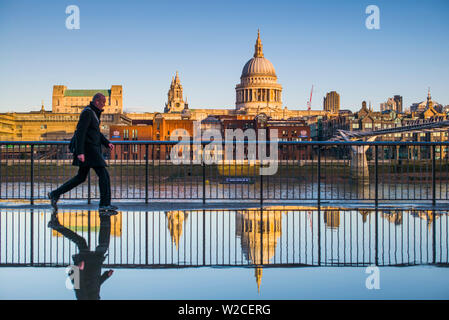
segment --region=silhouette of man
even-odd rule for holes
[[[79,252],[72,256],[73,262],[79,269],[79,287],[74,289],[77,300],[99,300],[101,285],[113,274],[113,270],[104,271],[101,275],[102,264],[106,258],[110,240],[111,224],[109,215],[100,214],[100,221],[99,242],[94,252],[90,251],[84,238],[59,223],[56,210],[54,211],[48,224],[48,227],[58,232],[76,244]],[[71,282],[74,283],[74,278]]]

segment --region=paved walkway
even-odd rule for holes
[[[119,211],[153,211],[176,210],[226,209],[233,210],[252,208],[261,208],[260,201],[256,200],[238,201],[234,200],[228,201],[208,201],[205,205],[200,201],[150,201],[150,203],[126,201],[113,201],[113,203],[119,207]],[[449,210],[449,202],[437,201],[436,206],[432,206],[431,201],[417,201],[412,203],[404,201],[379,202],[378,209],[390,209]],[[272,201],[263,203],[263,208],[277,207],[292,210],[317,210],[317,201],[287,201]],[[375,209],[374,201],[322,201],[320,207],[322,209],[331,208],[346,209],[361,209],[366,208]],[[0,209],[52,209],[48,201],[37,201],[32,205],[27,201],[16,201],[0,200]],[[97,200],[88,205],[86,200],[63,200],[58,203],[59,209],[68,210],[72,209],[85,210],[98,210],[98,205]]]

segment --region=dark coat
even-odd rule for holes
[[[74,157],[72,164],[76,166],[102,167],[106,167],[107,165],[102,154],[101,144],[108,148],[109,142],[100,131],[100,118],[102,110],[91,104],[82,110],[75,133],[76,138]],[[76,157],[81,154],[85,154],[85,161],[82,162]],[[94,111],[97,116],[95,118]]]
[[[105,280],[109,279],[108,271],[101,273],[102,265],[106,258],[103,253],[96,252],[90,251],[84,251],[86,252],[81,252],[72,256],[75,265],[79,265],[84,260],[84,269],[80,271],[79,278],[79,289],[75,289],[75,295],[78,300],[100,300],[100,292],[101,286]]]

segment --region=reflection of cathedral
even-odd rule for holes
[[[179,241],[182,234],[183,229],[183,225],[189,214],[185,211],[175,210],[177,211],[169,211],[165,213],[168,223],[168,227],[172,240],[178,250],[179,245]]]
[[[434,213],[432,210],[413,210],[409,213],[414,217],[417,217],[427,222],[427,226],[430,231],[431,228],[434,220],[434,216],[435,214],[435,219],[439,219],[439,215]],[[404,211],[400,210],[395,210],[397,211],[390,211],[383,213],[381,213],[381,217],[396,225],[401,225],[403,222],[403,217]]]
[[[434,221],[434,217],[435,215],[435,220],[439,218],[439,214],[438,216],[434,211],[430,210],[415,210],[417,211],[412,211],[411,214],[416,217],[418,217],[422,220],[427,221],[427,226],[429,230],[430,230]]]
[[[403,211],[399,210],[395,211],[383,212],[381,214],[381,217],[394,224],[395,225],[401,225],[403,221]]]
[[[362,215],[362,219],[363,223],[366,223],[368,218],[373,211],[374,210],[364,209],[358,209],[358,212]]]
[[[255,269],[255,275],[258,287],[260,291],[260,287],[262,275],[262,269],[261,265],[265,264],[269,264],[270,259],[274,257],[277,241],[281,235],[282,211],[274,210],[267,210],[251,209],[249,210],[241,210],[236,212],[236,235],[241,238],[242,250],[248,260],[253,264],[258,265]]]

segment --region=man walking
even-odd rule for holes
[[[107,165],[102,155],[101,148],[101,144],[113,151],[114,145],[109,142],[100,131],[100,117],[106,101],[105,95],[97,92],[94,96],[89,106],[85,107],[81,113],[74,136],[74,157],[72,165],[79,166],[78,174],[66,182],[58,188],[47,194],[54,209],[57,210],[57,202],[61,195],[71,190],[85,181],[89,172],[90,168],[94,169],[99,179],[100,198],[99,209],[102,212],[108,212],[116,210],[116,206],[111,205],[111,192],[109,172],[105,169]]]

